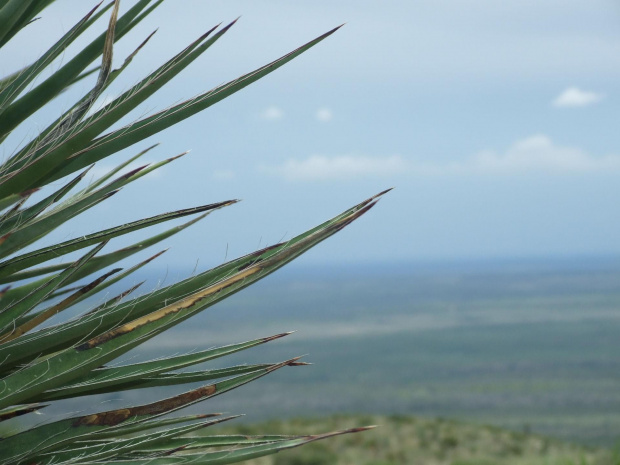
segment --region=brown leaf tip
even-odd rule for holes
[[[264,343],[281,338],[291,334],[295,332],[293,331],[289,332],[287,332],[278,334],[271,336],[263,338],[261,341]]]
[[[236,22],[242,17],[240,16],[238,17],[226,26],[220,31],[219,30],[219,34],[223,34],[227,32],[232,26],[236,24]]]
[[[169,456],[181,451],[182,451],[187,448],[190,444],[186,444],[164,452],[163,451],[162,456]]]
[[[143,170],[149,166],[149,164],[144,164],[146,165],[141,166],[130,171],[125,174],[118,179],[128,179]]]
[[[160,256],[165,253],[169,250],[169,248],[165,248],[167,249],[162,250],[154,255],[146,259],[143,263],[144,264],[146,264],[154,260]]]
[[[362,432],[370,430],[377,428],[378,425],[368,425],[368,426],[352,428],[348,430],[345,431],[345,433],[355,433]]]
[[[6,241],[11,235],[12,234],[8,233],[0,237],[0,245]]]
[[[238,415],[233,415],[228,417],[220,418],[217,419],[209,422],[205,422],[202,427],[208,427],[217,424],[232,420],[246,415],[240,414],[236,414]]]
[[[214,417],[223,415],[223,413],[210,413],[206,414],[200,414],[195,417],[198,419],[200,419]]]
[[[338,431],[322,434],[315,435],[311,435],[307,437],[309,441],[313,441],[327,438],[341,435],[348,434],[357,433],[367,431],[376,428],[376,425],[371,425],[369,426],[357,427],[340,431]]]
[[[24,191],[19,194],[21,198],[28,197],[42,188],[38,188],[38,187],[36,188],[29,189],[25,191]]]
[[[318,37],[313,41],[311,41],[317,43],[320,41],[328,37],[333,34],[345,25],[347,23],[344,23],[332,29]]]
[[[7,285],[1,289],[0,290],[0,297],[4,296],[11,288],[11,285]]]
[[[376,198],[382,196],[387,193],[394,189],[394,187],[392,187],[387,189],[375,195],[374,198]]]
[[[175,156],[171,157],[166,160],[167,162],[171,162],[184,156],[190,153],[191,151],[192,150],[188,150]]]
[[[285,366],[289,366],[291,364],[296,362],[304,356],[298,356],[283,362],[275,364],[265,369],[268,373],[272,372]]]

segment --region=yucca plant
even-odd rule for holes
[[[53,99],[79,81],[98,72],[93,88],[34,138],[21,145],[0,167],[0,360],[0,422],[35,412],[58,400],[138,389],[203,382],[202,386],[153,403],[51,420],[26,427],[20,421],[16,430],[0,440],[0,464],[102,463],[163,465],[188,463],[221,464],[238,462],[354,430],[314,436],[222,436],[205,434],[204,428],[232,418],[209,413],[173,417],[168,414],[249,383],[283,367],[303,365],[297,356],[286,361],[188,372],[184,368],[250,348],[287,335],[279,334],[198,352],[127,365],[108,365],[122,354],[267,275],[354,221],[375,205],[379,196],[375,196],[285,243],[277,244],[225,263],[197,275],[134,299],[130,298],[137,285],[75,316],[77,304],[125,278],[158,256],[161,252],[123,271],[114,264],[185,229],[215,210],[234,204],[237,200],[227,200],[141,219],[59,243],[46,244],[43,239],[56,228],[119,192],[122,188],[178,157],[124,172],[131,163],[154,147],[143,148],[110,172],[87,184],[82,180],[92,165],[210,106],[274,71],[332,34],[334,29],[271,63],[195,97],[117,129],[110,128],[202,54],[228,31],[233,24],[210,30],[97,112],[92,105],[127,67],[136,53],[148,42],[147,37],[118,69],[111,69],[114,44],[148,16],[164,0],[138,0],[120,17],[118,0],[94,8],[32,64],[0,80],[0,140],[4,142],[12,132]],[[55,0],[0,0],[0,47],[10,46],[10,39]],[[48,69],[69,45],[105,14],[110,14],[108,29],[56,69]],[[117,250],[107,245],[110,240],[160,223],[193,215],[190,221]],[[48,320],[62,312],[69,316],[52,325]]]

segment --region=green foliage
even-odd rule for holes
[[[79,316],[45,327],[41,325],[60,313],[72,316],[76,304],[121,280],[160,255],[163,251],[123,271],[116,263],[187,228],[214,211],[234,204],[238,200],[226,200],[149,217],[57,243],[43,242],[52,230],[103,202],[149,172],[176,160],[178,156],[119,175],[128,165],[156,146],[146,148],[88,186],[82,182],[91,165],[211,106],[279,68],[332,34],[337,27],[269,64],[172,107],[116,129],[111,127],[162,87],[219,40],[234,24],[213,28],[99,111],[89,114],[94,103],[123,72],[151,36],[147,37],[118,69],[111,69],[114,44],[148,16],[163,0],[139,0],[119,17],[119,0],[96,6],[30,65],[0,80],[0,141],[4,141],[33,114],[77,82],[98,72],[93,88],[33,139],[26,142],[0,166],[0,280],[5,286],[0,293],[0,422],[34,413],[53,401],[97,394],[208,381],[200,387],[151,403],[59,419],[28,427],[24,426],[0,440],[0,464],[100,463],[169,465],[186,463],[225,464],[266,455],[339,434],[363,430],[358,427],[321,435],[242,437],[238,435],[193,437],[188,434],[236,417],[212,413],[172,418],[163,416],[248,383],[284,367],[306,365],[296,357],[284,361],[187,372],[179,370],[284,337],[285,333],[188,354],[128,365],[107,365],[128,351],[269,274],[351,223],[373,207],[382,193],[289,240],[246,255],[139,298],[129,299],[138,284]],[[55,0],[0,0],[0,46],[10,46],[10,39]],[[36,79],[104,14],[110,14],[108,29],[35,86]],[[189,215],[194,219],[120,249],[100,253],[112,239]]]
[[[268,428],[275,433],[293,430],[308,434],[318,429],[332,429],[347,428],[356,423],[372,422],[381,425],[370,435],[347,436],[269,457],[252,460],[248,465],[403,465],[415,464],[436,465],[618,465],[618,457],[608,450],[583,447],[534,434],[516,433],[505,429],[455,421],[407,416],[381,416],[339,415],[319,418],[300,418],[283,421],[269,421],[264,423],[243,425],[227,425],[222,428],[228,434],[240,433],[254,435]]]

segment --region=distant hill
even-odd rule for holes
[[[257,424],[241,424],[207,432],[211,434],[312,434],[372,424],[380,425],[376,430],[329,439],[267,457],[245,462],[249,465],[616,465],[620,464],[620,455],[604,449],[588,448],[533,434],[514,432],[491,426],[483,426],[441,419],[430,419],[408,416],[339,415],[321,418],[302,418],[283,421],[275,420]]]

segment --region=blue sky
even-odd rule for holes
[[[620,224],[617,205],[620,194],[620,132],[617,128],[620,88],[620,5],[613,1],[493,1],[489,0],[421,1],[175,1],[168,1],[118,46],[114,60],[118,64],[156,26],[158,33],[109,92],[115,96],[215,24],[243,16],[224,38],[130,118],[167,106],[256,68],[339,24],[348,23],[339,32],[282,69],[218,105],[153,138],[161,144],[149,159],[154,161],[191,149],[192,153],[111,199],[106,206],[56,236],[62,238],[168,210],[239,197],[244,202],[214,214],[173,241],[165,260],[173,267],[192,267],[196,260],[210,264],[292,236],[388,186],[396,188],[368,215],[306,256],[305,263],[598,255],[607,256],[620,254]],[[32,39],[67,30],[91,4],[78,0],[57,2],[19,40],[32,49]],[[0,58],[5,72],[27,63],[30,56],[21,48]],[[56,109],[69,106],[71,94],[56,101]],[[128,156],[149,145],[147,141],[126,151]],[[41,112],[37,125],[54,113]],[[45,44],[38,42],[33,52],[42,52]]]

